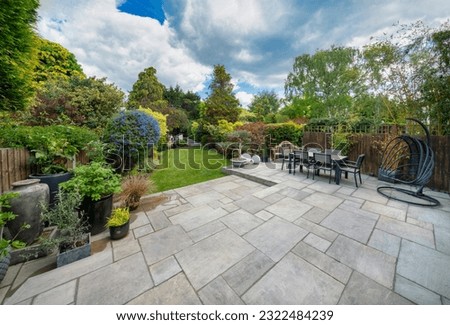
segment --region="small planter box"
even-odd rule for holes
[[[44,248],[43,248],[38,238],[36,242],[29,246],[19,249],[13,249],[11,252],[11,260],[10,265],[13,265],[36,259],[42,257],[47,256],[49,252]],[[57,227],[48,227],[44,229],[39,237],[45,237],[45,239],[52,239],[56,237],[57,233]]]
[[[91,237],[90,233],[86,235],[86,243],[82,246],[66,251],[62,253],[58,253],[56,261],[57,265],[57,267],[60,267],[79,260],[87,257],[90,256],[91,252]]]

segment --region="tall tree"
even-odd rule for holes
[[[42,83],[49,79],[60,78],[65,78],[67,79],[71,76],[78,76],[84,78],[86,77],[74,54],[70,52],[60,44],[38,37],[37,40],[37,55],[38,61],[35,68],[34,75],[35,82]]]
[[[179,85],[175,87],[164,88],[164,99],[168,101],[169,106],[180,109],[184,110],[190,119],[196,119],[199,117],[199,113],[198,109],[200,101],[200,96],[190,91],[184,92]]]
[[[2,0],[0,7],[0,106],[0,110],[18,111],[26,108],[33,95],[33,76],[32,71],[35,64],[35,58],[34,43],[35,37],[34,28],[37,17],[38,0]]]
[[[149,67],[142,72],[138,74],[138,79],[133,85],[133,87],[129,94],[127,107],[131,109],[136,109],[140,107],[140,106],[153,109],[159,111],[161,107],[167,106],[167,102],[164,101],[165,105],[160,102],[163,101],[164,85],[160,83],[156,75],[157,71],[154,67]]]
[[[306,54],[300,56],[296,58],[293,66],[293,71],[289,74],[285,84],[285,88],[286,98],[291,101],[293,97],[303,97],[307,103],[317,103],[310,109],[321,111],[322,117],[344,117],[349,114],[348,110],[354,96],[360,93],[360,72],[357,65],[359,52],[355,49],[342,47],[333,47],[331,49],[319,51],[312,55]]]
[[[231,82],[231,76],[226,71],[224,65],[214,65],[213,77],[209,88],[211,92],[205,103],[206,111],[204,118],[209,124],[217,125],[219,120],[225,120],[233,123],[238,120],[240,103],[233,93],[234,86]]]
[[[277,113],[280,107],[280,101],[277,95],[274,91],[270,91],[264,90],[255,95],[249,107],[249,111],[255,113],[258,121],[263,121],[265,116],[272,113],[273,114]]]

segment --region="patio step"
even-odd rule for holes
[[[242,170],[246,168],[244,167],[238,168],[234,168],[231,166],[227,166],[222,168],[222,172],[228,175],[235,175],[255,182],[269,187],[273,186],[277,184],[276,182],[253,175],[246,173]]]

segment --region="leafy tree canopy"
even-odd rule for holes
[[[249,111],[255,114],[258,120],[263,121],[265,116],[271,113],[277,113],[280,107],[280,101],[277,95],[274,91],[270,91],[264,90],[255,95],[249,107]]]
[[[130,109],[136,109],[140,106],[153,109],[159,111],[158,107],[162,105],[164,90],[164,85],[160,83],[156,75],[157,71],[154,67],[149,67],[142,72],[138,74],[138,79],[133,85],[132,89],[129,94],[127,107]]]
[[[178,108],[184,110],[187,115],[189,119],[197,119],[199,116],[199,110],[200,96],[190,91],[184,93],[179,84],[175,87],[170,86],[168,89],[164,87],[164,93],[163,98],[168,102],[170,107]]]

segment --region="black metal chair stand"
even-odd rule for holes
[[[388,198],[412,204],[423,206],[436,206],[440,204],[439,201],[423,193],[424,188],[431,178],[434,167],[434,153],[430,145],[430,137],[428,129],[419,120],[410,118],[409,120],[416,122],[425,130],[426,138],[426,142],[422,139],[405,134],[394,138],[387,146],[383,155],[382,162],[378,171],[378,179],[389,183],[400,184],[396,186],[387,186],[389,185],[378,186],[377,191],[382,195]],[[399,187],[401,183],[405,187]]]

